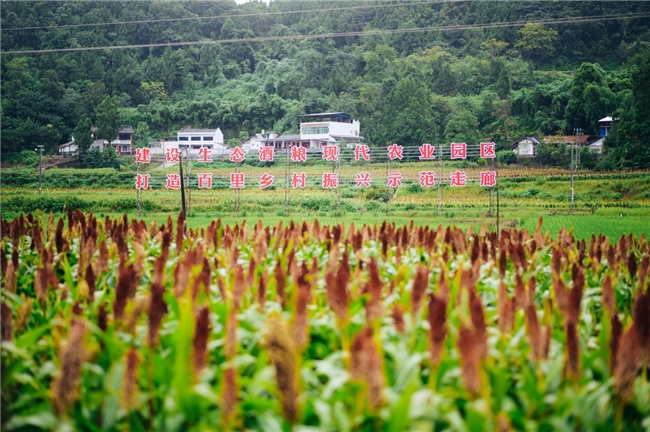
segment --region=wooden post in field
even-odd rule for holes
[[[180,186],[181,190],[181,200],[183,217],[185,220],[187,219],[186,204],[184,181],[183,164],[183,157],[182,153],[179,157],[180,180],[181,184]]]
[[[187,200],[186,204],[186,208],[188,215],[191,211],[191,182],[190,178],[191,174],[191,161],[188,156],[186,159],[186,174],[187,178],[185,183],[186,191],[186,196]]]
[[[497,241],[499,240],[500,232],[500,218],[499,195],[499,183],[498,166],[498,162],[495,158],[496,185],[496,223]]]
[[[290,176],[291,164],[290,151],[291,147],[286,149],[285,170],[285,216],[289,216],[290,198]],[[293,146],[293,143],[290,144]]]
[[[141,188],[137,186],[136,190],[137,210],[137,216],[141,218]],[[139,178],[141,165],[138,161],[138,163],[136,163],[137,170],[136,175],[137,173],[136,178]]]
[[[386,210],[386,216],[390,216],[390,203],[392,196],[392,195],[389,188],[387,193]],[[390,171],[390,159],[387,154],[386,171],[386,177],[387,179]]]
[[[340,170],[341,148],[339,148],[338,155],[337,159],[333,162],[334,166],[333,165],[333,169],[337,176],[338,182],[338,184],[335,190],[336,198],[336,212],[340,212],[340,202],[341,198],[340,189],[341,187]]]
[[[240,201],[240,191],[239,187],[235,187],[234,190],[235,199],[234,200],[235,213],[236,217],[239,217]],[[236,164],[235,173],[239,174],[239,164]]]
[[[442,190],[443,168],[443,147],[444,146],[440,145],[439,166],[440,171],[440,175],[438,183],[438,217],[442,216]]]

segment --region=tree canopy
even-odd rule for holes
[[[2,2],[1,51],[198,42],[185,47],[159,46],[141,48],[3,55],[1,64],[2,152],[18,152],[41,143],[52,153],[58,144],[68,141],[82,120],[89,118],[103,138],[112,140],[123,123],[135,128],[137,144],[175,133],[180,127],[221,128],[227,140],[266,129],[285,133],[298,131],[298,114],[342,109],[361,121],[362,135],[373,146],[397,141],[406,145],[437,141],[491,139],[504,148],[522,135],[563,135],[581,127],[587,134],[598,134],[598,119],[612,114],[620,119],[607,146],[618,167],[649,166],[641,143],[649,128],[647,77],[650,47],[650,21],[634,18],[543,25],[539,20],[597,15],[650,13],[650,2],[425,2],[421,3],[329,1],[278,1],[237,4],[233,1],[202,2]],[[402,29],[475,25],[508,21],[522,25],[487,28],[469,27],[461,30],[393,32]],[[200,41],[241,39],[267,38],[259,41],[200,45]],[[329,33],[378,31],[365,36],[315,37]]]

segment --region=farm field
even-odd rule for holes
[[[274,225],[279,221],[319,221],[329,224],[344,222],[380,224],[386,219],[401,225],[413,222],[417,225],[443,226],[456,225],[466,230],[471,225],[478,226],[485,224],[492,231],[496,230],[496,190],[493,194],[493,208],[490,216],[490,191],[474,183],[463,188],[443,186],[441,192],[441,206],[438,212],[438,188],[421,188],[412,178],[422,164],[403,163],[408,180],[397,190],[383,186],[357,189],[345,183],[340,189],[340,204],[337,209],[336,191],[324,190],[314,183],[306,189],[289,189],[289,213],[285,212],[286,197],[283,184],[264,191],[252,186],[239,192],[239,212],[235,211],[235,195],[232,190],[221,187],[210,190],[187,189],[188,213],[187,226],[200,227],[219,217],[228,224],[245,220],[253,224],[260,220],[266,225]],[[650,172],[622,173],[585,173],[575,178],[575,208],[569,208],[570,181],[560,170],[506,168],[499,184],[499,226],[533,229],[540,216],[545,220],[543,228],[555,236],[563,227],[572,228],[575,236],[582,239],[601,233],[613,239],[631,233],[650,233]],[[137,193],[134,189],[118,185],[112,188],[99,188],[100,182],[74,188],[45,188],[41,197],[33,187],[3,187],[1,199],[3,217],[10,219],[31,212],[54,212],[61,215],[68,208],[91,211],[100,216],[120,217],[125,213],[161,223],[171,214],[176,215],[181,209],[180,191],[160,188],[142,191],[140,213],[138,209]],[[97,174],[101,178],[112,175],[108,170],[68,170],[68,173],[51,174],[54,183],[79,181]],[[134,179],[126,173],[120,174],[130,186]]]
[[[60,219],[48,214],[2,221],[2,430],[298,430],[424,430],[646,430],[650,425],[650,387],[646,371],[650,350],[650,295],[648,279],[650,247],[646,233],[610,238],[598,234],[579,240],[564,230],[550,237],[539,222],[529,229],[506,228],[498,234],[475,225],[471,230],[406,223],[328,225],[322,222],[232,223],[217,221],[188,228],[182,218],[160,221],[103,217],[71,210]]]

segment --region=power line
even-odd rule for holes
[[[408,3],[400,3],[343,7],[319,9],[313,9],[257,13],[229,14],[207,16],[172,18],[151,19],[127,21],[92,23],[37,26],[2,28],[3,31],[35,30],[42,29],[65,28],[93,27],[102,26],[139,24],[169,22],[175,22],[204,20],[221,19],[225,18],[260,17],[308,13],[315,12],[319,13],[326,12],[349,10],[358,10],[374,8],[387,8],[394,7],[435,4],[458,2],[465,2],[469,0],[433,0],[429,1],[424,1]]]
[[[342,32],[336,32],[319,34],[255,37],[251,38],[207,40],[197,41],[156,43],[102,46],[96,47],[85,47],[33,50],[2,51],[0,55],[50,53],[65,52],[147,48],[192,46],[214,44],[247,43],[289,40],[303,40],[327,38],[362,36],[376,36],[390,34],[407,34],[437,31],[453,31],[475,29],[485,29],[523,26],[527,24],[544,24],[548,25],[576,23],[622,19],[630,19],[650,17],[650,12],[637,13],[561,18],[493,23],[457,25],[430,27]]]

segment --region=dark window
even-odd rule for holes
[[[203,139],[203,141],[213,141],[214,139],[214,137],[210,136],[204,136]]]
[[[201,139],[201,137],[196,136],[192,136],[191,139],[191,141],[200,141]]]
[[[184,136],[182,136],[177,139],[180,141],[188,141],[188,137]]]

